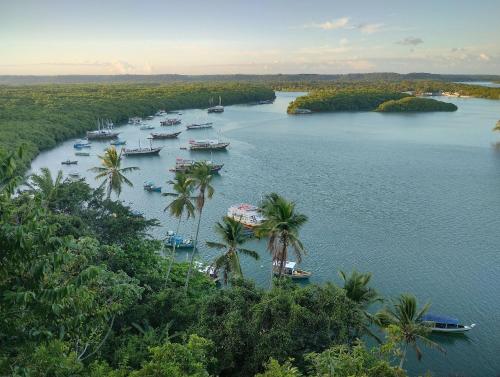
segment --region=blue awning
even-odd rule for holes
[[[459,324],[459,320],[455,318],[451,317],[444,316],[431,314],[430,313],[422,316],[422,321],[432,322],[445,324],[452,325],[457,325]]]

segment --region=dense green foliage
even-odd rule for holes
[[[287,109],[288,113],[294,113],[297,108],[302,108],[311,110],[315,112],[330,111],[370,111],[374,110],[381,104],[390,100],[398,100],[408,96],[408,94],[368,89],[366,90],[317,90],[313,91],[307,95],[299,97],[292,102]]]
[[[459,108],[454,104],[450,103],[428,98],[414,97],[408,97],[398,100],[391,100],[383,103],[379,105],[376,111],[383,112],[419,112],[442,111],[455,111]]]
[[[252,84],[233,83],[219,84],[173,84],[167,85],[137,84],[84,84],[62,85],[12,86],[0,86],[0,152],[13,152],[21,143],[26,143],[25,159],[27,163],[41,150],[55,146],[58,142],[81,135],[86,131],[95,128],[97,118],[111,119],[115,124],[119,124],[134,116],[144,116],[152,114],[159,109],[167,110],[202,107],[208,107],[209,99],[221,96],[223,104],[245,103],[274,98],[274,92],[269,88]]]

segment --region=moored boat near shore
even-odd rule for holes
[[[242,204],[237,204],[230,207],[227,212],[227,216],[235,220],[248,227],[252,228],[261,225],[265,219],[260,212],[258,207],[250,204],[244,203],[240,203]]]
[[[151,139],[171,139],[176,138],[180,135],[182,131],[178,131],[180,132],[168,133],[151,133]]]
[[[76,160],[64,160],[66,161],[62,161],[61,164],[65,165],[69,165],[78,164],[78,161]]]
[[[172,126],[177,125],[181,123],[181,119],[177,118],[170,118],[162,121],[160,121],[160,125],[163,126]]]
[[[129,149],[123,148],[122,150],[124,155],[127,156],[141,156],[158,155],[162,148],[163,147],[157,147],[153,148],[151,142],[149,147],[141,147],[139,142],[139,147],[137,148]]]
[[[174,244],[176,249],[192,249],[194,246],[193,240],[191,238],[176,234],[172,231],[168,231],[167,233],[167,237],[165,239],[165,245],[169,247],[174,247]]]
[[[228,142],[222,142],[217,139],[209,139],[205,140],[189,140],[189,146],[190,150],[224,150],[228,147],[230,143]]]
[[[213,127],[213,123],[211,122],[206,122],[208,123],[193,124],[187,125],[186,128],[188,130],[205,129],[211,128]]]
[[[176,172],[185,172],[187,171],[195,165],[197,161],[179,158],[177,158],[175,167],[169,169],[169,171]],[[205,161],[211,168],[211,172],[213,173],[217,173],[221,170],[224,165],[225,164],[217,164],[211,161]]]
[[[422,322],[428,325],[433,332],[448,333],[463,333],[469,331],[476,326],[476,324],[466,325],[460,324],[458,319],[451,317],[427,313],[422,316]]]
[[[297,263],[292,261],[286,261],[283,266],[283,275],[291,278],[294,280],[299,280],[308,279],[312,274],[311,272],[303,270],[296,268]],[[279,275],[280,265],[280,261],[275,261],[273,264],[273,275]]]
[[[161,186],[158,186],[153,183],[154,182],[145,182],[143,186],[145,191],[152,192],[161,192]]]

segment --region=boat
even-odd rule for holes
[[[75,155],[78,156],[90,156],[90,153],[88,152],[75,152]]]
[[[165,114],[167,112],[163,109],[158,110],[155,114],[155,116],[161,116]]]
[[[286,261],[283,267],[283,276],[287,276],[292,278],[294,280],[301,280],[308,279],[312,274],[310,272],[296,268],[297,263],[290,261]],[[280,263],[279,261],[273,261],[273,275],[279,275]]]
[[[91,148],[91,144],[87,141],[78,141],[80,142],[76,142],[73,146],[75,149],[90,148]]]
[[[78,161],[76,160],[64,160],[66,161],[62,161],[61,164],[66,165],[71,165],[76,164],[74,165],[78,164]]]
[[[132,124],[136,125],[141,123],[142,122],[142,118],[138,117],[132,117],[130,118],[129,119],[128,124]]]
[[[152,182],[145,182],[143,187],[144,187],[145,190],[151,192],[161,192],[161,186],[158,186],[156,185]]]
[[[102,120],[98,120],[97,125],[98,123],[98,129],[94,131],[87,131],[87,140],[106,140],[118,138],[119,132],[113,131],[113,123],[109,120],[105,122]]]
[[[144,125],[140,127],[140,130],[150,130],[155,128],[154,126],[148,125]]]
[[[450,317],[428,313],[422,316],[421,321],[426,324],[430,327],[432,332],[449,333],[463,333],[469,331],[476,326],[474,323],[470,325],[466,325],[460,324],[457,318]]]
[[[181,134],[182,131],[178,131],[180,132],[168,133],[151,133],[151,139],[170,139],[177,138],[179,134]]]
[[[271,100],[262,100],[258,101],[258,104],[270,104],[274,103],[274,100],[270,99]]]
[[[199,140],[195,140],[191,139],[193,140],[189,140],[189,146],[190,150],[224,150],[228,147],[230,143],[228,142],[221,142],[220,140],[216,139]]]
[[[165,245],[169,247],[173,247],[175,245],[176,250],[177,249],[192,249],[194,246],[193,240],[190,238],[175,234],[172,230],[167,232],[167,236],[165,239]]]
[[[150,142],[150,147],[141,147],[139,142],[139,146],[138,148],[130,149],[123,148],[122,151],[125,156],[143,156],[158,155],[162,148],[163,147],[159,147],[153,148]]]
[[[154,116],[150,115],[145,118],[148,120],[153,120],[154,118]]]
[[[209,277],[216,283],[218,283],[220,279],[218,275],[218,273],[215,267],[210,265],[206,265],[200,262],[195,262],[196,269],[200,272],[207,275]]]
[[[190,130],[201,129],[205,129],[212,128],[213,123],[211,122],[206,122],[208,123],[192,124],[188,125],[187,124],[186,129]]]
[[[117,146],[125,145],[126,143],[126,141],[124,140],[112,140],[110,143],[110,145]]]
[[[219,105],[209,107],[207,110],[208,113],[220,113],[224,112],[224,108],[221,104],[221,98],[219,95]],[[212,99],[209,101],[212,102]]]
[[[301,114],[312,114],[312,111],[308,109],[301,108],[297,108],[293,113],[294,114],[300,115]]]
[[[195,165],[197,161],[179,158],[177,158],[176,161],[175,167],[169,169],[170,171],[175,172],[185,172]],[[224,165],[225,164],[218,164],[214,163],[211,161],[207,161],[205,162],[211,166],[211,172],[213,173],[217,173],[221,170]]]
[[[265,219],[260,212],[258,207],[250,204],[244,203],[240,203],[242,204],[237,204],[230,207],[227,212],[227,217],[231,218],[239,222],[247,227],[252,228],[261,225]]]
[[[80,176],[81,175],[77,172],[70,172],[68,175],[69,177],[74,178],[79,178]]]
[[[163,126],[172,126],[177,125],[181,123],[181,119],[177,118],[168,118],[168,119],[161,121],[160,120],[160,125]]]

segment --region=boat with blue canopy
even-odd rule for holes
[[[460,324],[457,318],[433,314],[429,313],[422,316],[421,321],[429,326],[433,332],[454,333],[463,333],[469,331],[476,326],[475,324],[467,325]]]
[[[172,231],[168,231],[167,233],[167,237],[165,239],[165,245],[168,247],[172,247],[175,245],[176,250],[177,249],[192,249],[194,246],[193,241],[191,238],[176,234]]]

